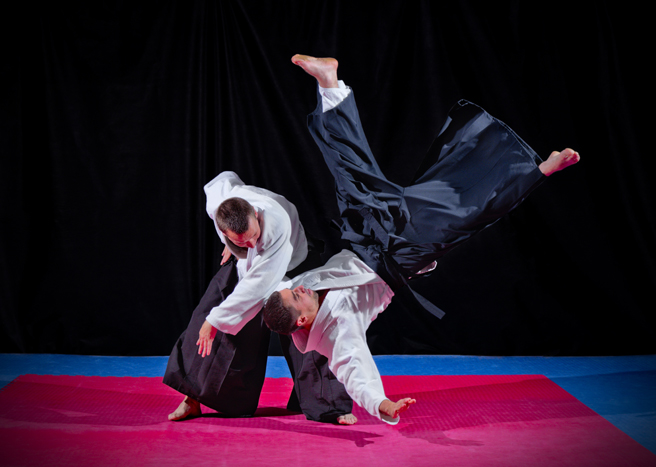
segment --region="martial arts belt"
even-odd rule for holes
[[[395,261],[387,251],[389,244],[389,235],[372,214],[368,208],[363,208],[358,212],[371,228],[374,238],[367,237],[348,230],[342,229],[342,238],[350,242],[352,250],[387,283],[397,296],[408,306],[414,305],[422,308],[440,319],[444,316],[445,312],[411,288],[408,282],[410,274]]]

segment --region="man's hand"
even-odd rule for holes
[[[210,354],[212,347],[212,343],[217,333],[217,329],[212,326],[208,321],[205,321],[199,332],[199,336],[198,340],[196,344],[199,346],[198,353],[203,358]]]
[[[416,403],[416,399],[410,398],[405,398],[395,402],[393,402],[387,399],[382,402],[379,407],[380,412],[387,415],[392,418],[396,418],[403,412],[409,408],[409,406]]]
[[[233,255],[226,244],[222,253],[222,259],[220,264],[222,265],[226,263],[230,258]]]

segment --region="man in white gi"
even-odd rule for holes
[[[308,248],[306,237],[295,206],[282,196],[261,188],[245,185],[234,172],[223,172],[204,187],[207,198],[206,209],[222,242],[226,245],[220,269],[194,313],[187,329],[179,339],[171,354],[164,379],[166,384],[186,395],[178,409],[169,415],[169,420],[179,420],[192,416],[199,416],[201,403],[229,416],[250,416],[255,411],[264,379],[270,332],[262,322],[260,312],[265,298],[275,290],[287,271],[296,268],[306,259]],[[351,413],[352,402],[333,376],[331,381],[324,381],[322,386],[330,387],[330,394],[322,394],[321,401],[308,401],[300,407],[309,419],[320,421],[336,421],[343,424],[354,424],[356,420]],[[333,375],[322,374],[314,379],[319,384]],[[292,376],[297,372],[286,353]],[[219,331],[221,339],[212,352],[214,341]],[[230,259],[231,253],[240,259],[235,263]],[[295,378],[295,391],[299,393],[299,381]],[[197,339],[190,334],[197,333]]]
[[[389,304],[394,294],[386,282],[352,252],[343,250],[328,261],[325,266],[307,272],[284,284],[289,287],[273,294],[267,301],[264,310],[264,320],[271,329],[282,334],[291,334],[294,344],[302,353],[316,351],[328,358],[329,366],[339,381],[343,382],[348,393],[355,402],[374,416],[390,424],[398,423],[400,413],[416,402],[412,397],[393,402],[386,397],[380,376],[366,341],[366,331],[370,324]]]
[[[282,196],[261,188],[245,185],[235,172],[223,172],[204,187],[207,198],[206,209],[222,242],[226,245],[222,262],[224,264],[231,253],[240,258],[237,265],[240,280],[231,294],[218,306],[212,309],[200,331],[197,344],[199,355],[204,356],[209,354],[217,330],[235,335],[260,311],[264,300],[277,286],[276,278],[282,279],[287,271],[296,268],[307,256],[308,249],[306,237],[295,206]],[[223,232],[219,225],[226,217],[216,214],[223,202],[232,198],[245,201],[253,208],[252,215],[248,215],[248,227],[243,233],[236,233],[227,227]]]
[[[337,79],[337,60],[296,55],[291,60],[317,80],[319,100],[317,108],[308,118],[308,127],[335,179],[338,205],[342,221],[342,237],[350,242],[355,253],[345,250],[331,258],[325,266],[302,274],[283,286],[268,299],[264,309],[264,319],[269,328],[281,334],[292,334],[293,341],[301,352],[316,351],[328,358],[330,368],[356,403],[378,418],[389,423],[398,423],[399,414],[417,401],[408,397],[392,403],[385,395],[381,379],[366,342],[366,330],[373,319],[388,306],[393,296],[409,290],[408,279],[436,267],[436,260],[513,209],[548,176],[579,161],[578,153],[570,149],[553,152],[545,162],[505,124],[470,102],[462,101],[452,108],[447,122],[434,143],[440,151],[438,160],[409,187],[401,187],[388,180],[377,165],[362,129],[352,90]],[[405,295],[440,318],[444,313],[414,293]]]

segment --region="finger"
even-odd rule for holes
[[[212,342],[211,340],[204,339],[203,346],[203,352],[201,356],[204,358],[204,357],[209,355],[211,350]]]
[[[405,401],[403,406],[403,410],[407,410],[410,406],[416,402],[415,400],[410,399],[406,401]]]

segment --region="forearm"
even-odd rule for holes
[[[283,278],[293,250],[283,239],[282,246],[276,245],[270,247],[267,257],[257,258],[255,263],[238,282],[234,289],[219,306],[213,308],[206,319],[214,327],[225,333],[236,335],[243,327],[249,321],[259,312],[266,297],[275,291]]]
[[[264,299],[254,300],[247,300],[239,301],[235,299],[239,297],[235,297],[229,302],[226,300],[219,306],[212,309],[210,313],[206,318],[207,322],[217,329],[227,334],[236,335],[260,310]]]
[[[330,367],[337,378],[344,385],[346,390],[354,401],[372,415],[388,423],[394,424],[398,420],[393,420],[385,413],[379,410],[381,405],[385,406],[386,398],[381,378],[371,354],[363,337],[357,333],[352,336],[342,335],[334,347],[330,361]]]

